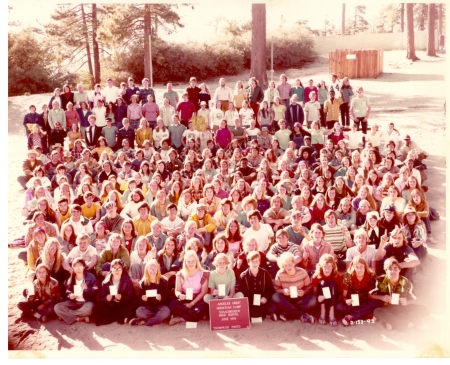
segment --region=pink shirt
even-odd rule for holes
[[[196,295],[200,293],[202,286],[201,280],[203,276],[204,273],[202,271],[198,271],[194,276],[188,276],[186,280],[180,271],[178,274],[182,279],[183,280],[182,287],[182,291],[185,295],[186,291],[186,288],[193,288],[193,294]]]

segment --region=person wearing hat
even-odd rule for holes
[[[215,221],[211,215],[206,212],[207,206],[201,203],[196,206],[196,213],[190,216],[189,216],[188,220],[194,221],[197,225],[196,233],[203,236],[205,241],[205,246],[211,247],[212,237],[213,232],[216,230],[216,225]]]
[[[113,202],[109,201],[104,204],[104,207],[106,211],[106,214],[99,220],[102,222],[106,225],[106,230],[112,233],[120,233],[121,231],[122,223],[124,222],[124,218],[117,213],[117,206],[115,202]]]
[[[53,150],[51,154],[51,158],[49,162],[47,162],[44,166],[45,171],[45,175],[52,181],[53,177],[57,174],[57,166],[62,165],[62,161],[60,159],[60,155],[58,151],[57,150]]]
[[[27,158],[23,161],[22,166],[23,175],[19,176],[17,180],[24,190],[25,188],[26,190],[26,185],[29,180],[33,177],[33,170],[38,167],[40,166],[44,166],[44,165],[42,161],[37,159],[37,157],[38,153],[34,150],[31,150],[27,151]]]
[[[197,111],[200,107],[199,102],[199,94],[201,90],[197,85],[197,79],[194,77],[190,77],[190,81],[189,79],[190,86],[186,88],[186,92],[188,93],[188,97],[189,101],[193,103]]]
[[[55,122],[54,127],[51,131],[49,137],[49,149],[52,149],[53,145],[58,144],[62,146],[64,145],[64,141],[67,136],[67,132],[64,130],[62,125],[60,121],[58,120],[56,121]]]
[[[396,228],[399,228],[401,225],[401,223],[396,212],[396,207],[392,204],[388,204],[390,205],[382,206],[382,210],[380,212],[379,226],[385,229],[385,234],[388,235]]]
[[[262,127],[261,129],[261,133],[257,136],[257,140],[259,145],[260,146],[266,150],[270,148],[271,147],[272,137],[273,139],[272,135],[269,134],[269,128],[267,127]]]
[[[162,232],[168,236],[176,237],[182,233],[184,228],[184,222],[181,218],[177,216],[177,204],[172,203],[167,206],[168,216],[161,220]]]
[[[417,156],[418,156],[419,161],[423,161],[422,160],[427,158],[428,157],[428,153],[423,150],[418,146],[417,142],[411,140],[411,137],[407,134],[404,138],[404,142],[405,142],[400,149],[401,156],[401,160],[403,161],[407,159],[408,152],[413,151],[415,151]]]
[[[153,222],[158,221],[158,219],[150,214],[150,208],[149,204],[145,201],[140,203],[137,209],[139,214],[133,218],[133,223],[136,230],[139,236],[144,236],[148,235],[152,231],[151,227]]]
[[[144,78],[142,81],[142,83],[143,87],[139,89],[139,94],[141,101],[142,107],[148,100],[148,95],[153,95],[153,100],[156,101],[156,98],[154,90],[150,87],[150,83],[148,78]]]
[[[61,296],[58,281],[55,279],[50,277],[50,270],[48,266],[44,264],[39,264],[36,269],[36,278],[33,282],[34,294],[29,296],[27,295],[27,302],[19,302],[17,306],[22,312],[22,317],[33,316],[43,323],[47,322],[54,313],[54,308],[55,304],[61,301]]]
[[[86,270],[86,262],[81,258],[75,258],[72,262],[72,272],[67,282],[67,289],[65,295],[65,301],[56,304],[54,308],[55,313],[67,324],[72,324],[76,322],[84,322],[89,323],[89,317],[92,313],[98,290],[96,277]],[[81,296],[79,293],[75,294],[75,290],[76,286],[81,287]]]
[[[414,251],[420,261],[424,259],[427,253],[427,249],[425,245],[427,238],[427,230],[424,224],[417,213],[416,209],[411,205],[407,204],[405,208],[403,215],[402,223],[406,228],[404,231],[405,237],[408,244]]]
[[[206,141],[213,138],[209,129],[210,127],[210,122],[211,118],[210,113],[211,113],[209,109],[206,101],[200,101],[200,109],[198,109],[197,114],[196,122],[194,126],[197,131],[198,129],[200,133],[200,145],[202,149],[206,147]]]

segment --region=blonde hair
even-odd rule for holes
[[[295,259],[294,255],[290,252],[284,252],[279,256],[277,260],[277,264],[280,269],[284,269],[285,264],[291,261],[294,263],[295,263]]]
[[[162,277],[159,263],[155,259],[151,259],[146,263],[143,277],[140,281],[140,283],[142,283],[146,285],[150,285],[151,284],[151,280],[150,275],[148,272],[148,270],[151,265],[155,265],[157,269],[155,280],[155,284],[159,284],[161,280],[164,280],[164,277]]]
[[[49,251],[52,244],[56,245],[57,250],[55,254],[54,267],[54,272],[58,271],[61,267],[62,263],[61,247],[57,239],[55,238],[51,238],[46,241],[46,242],[44,246],[42,257],[42,263],[50,267],[50,263],[54,260],[51,259]]]
[[[186,281],[189,275],[189,270],[187,267],[186,262],[188,258],[194,258],[196,262],[196,271],[205,271],[201,266],[199,259],[196,252],[192,250],[187,250],[185,253],[182,267],[181,272],[182,276]]]
[[[135,247],[135,251],[138,252],[138,246],[141,241],[145,241],[146,243],[147,248],[147,252],[152,250],[152,246],[148,239],[146,237],[142,236],[141,236],[136,240]]]

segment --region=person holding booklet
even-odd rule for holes
[[[84,322],[89,323],[89,317],[92,313],[98,289],[96,279],[94,275],[85,270],[87,266],[86,262],[81,258],[75,258],[72,262],[72,267],[73,271],[67,283],[66,297],[66,301],[57,303],[54,308],[55,313],[66,323],[70,325],[76,322]]]
[[[263,317],[268,317],[275,321],[277,320],[276,311],[276,305],[272,301],[272,295],[274,294],[274,290],[271,277],[268,271],[260,267],[261,260],[259,252],[255,251],[250,251],[247,255],[247,262],[250,267],[241,273],[238,284],[239,291],[243,293],[244,297],[249,297],[249,307],[250,317],[253,319],[259,319],[261,322]]]
[[[384,263],[384,269],[387,275],[382,275],[377,278],[374,289],[369,292],[369,298],[380,301],[382,305],[374,311],[374,315],[377,321],[380,321],[384,328],[388,330],[397,329],[406,329],[410,323],[419,321],[429,315],[429,309],[421,305],[414,304],[416,298],[413,292],[413,284],[405,277],[400,275],[402,268],[400,263],[393,257],[389,257]]]
[[[317,300],[320,306],[320,315],[318,323],[322,325],[326,325],[328,316],[328,323],[334,327],[338,325],[335,315],[335,307],[342,292],[342,279],[337,270],[336,262],[333,256],[329,254],[326,254],[321,256],[312,279],[313,292],[317,296]]]
[[[136,318],[134,318],[129,322],[130,326],[140,325],[153,326],[161,323],[166,319],[170,317],[170,310],[168,306],[169,294],[168,283],[165,277],[161,275],[160,267],[158,263],[155,259],[150,259],[145,266],[144,277],[139,281],[140,295],[139,306],[136,310]]]
[[[241,292],[236,293],[235,288],[236,280],[234,272],[232,269],[228,268],[230,264],[230,260],[225,253],[219,253],[214,259],[213,264],[216,268],[216,270],[210,272],[208,282],[208,286],[210,293],[204,296],[204,301],[209,304],[210,300],[215,299],[242,298],[244,296]]]
[[[273,301],[282,312],[279,317],[284,321],[288,318],[297,319],[307,323],[315,324],[315,318],[306,312],[314,307],[317,301],[311,290],[311,281],[306,270],[295,266],[296,262],[296,257],[290,252],[283,252],[278,258],[277,262],[280,269],[275,276],[275,292],[272,297]]]
[[[184,259],[182,269],[176,275],[175,293],[176,299],[170,303],[169,307],[174,316],[170,321],[168,325],[172,326],[182,322],[199,322],[207,312],[208,307],[203,299],[208,289],[208,282],[209,272],[203,270],[196,252],[192,250],[187,250],[184,255]]]
[[[95,304],[93,314],[94,312],[95,322],[97,326],[110,324],[117,321],[120,324],[126,324],[130,318],[134,317],[134,305],[133,301],[134,295],[134,291],[132,281],[128,274],[125,264],[121,259],[115,259],[110,263],[111,270],[105,278],[102,283],[100,291],[100,301]]]
[[[353,258],[347,271],[343,276],[343,293],[342,295],[343,301],[338,302],[336,306],[336,310],[344,315],[342,322],[344,326],[356,324],[358,320],[369,317],[372,315],[374,309],[380,306],[380,302],[369,298],[369,291],[372,290],[375,284],[376,278],[374,271],[370,269],[367,262],[362,256],[358,255]]]

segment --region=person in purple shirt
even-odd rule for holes
[[[312,79],[309,80],[309,84],[304,90],[304,99],[303,99],[305,104],[310,101],[310,97],[309,96],[310,92],[314,91],[316,94],[316,100],[318,100],[318,90],[316,86],[315,87]]]
[[[189,94],[185,91],[182,95],[183,101],[179,103],[176,110],[179,114],[181,123],[182,124],[186,127],[188,126],[188,122],[192,117],[196,115],[197,110],[195,106],[188,98],[189,98]]]
[[[143,116],[147,119],[149,126],[152,130],[155,128],[157,118],[160,114],[158,105],[154,102],[154,95],[150,93],[147,97],[147,103],[143,105],[142,110]]]
[[[220,128],[217,131],[215,135],[215,140],[218,145],[223,149],[227,149],[232,139],[232,135],[230,131],[227,126],[227,122],[226,120],[222,120],[220,124]]]

